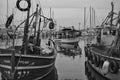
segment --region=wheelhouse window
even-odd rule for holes
[[[116,30],[112,30],[111,33],[111,35],[116,35]]]
[[[116,35],[116,30],[110,29],[104,29],[103,31],[103,35],[114,35],[112,36]]]

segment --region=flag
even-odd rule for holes
[[[12,22],[12,21],[14,17],[12,13],[8,18],[6,22],[5,27],[8,28]]]

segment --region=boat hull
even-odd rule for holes
[[[85,61],[85,73],[88,78],[88,79],[95,80],[111,80],[107,78],[102,75],[97,71],[96,70],[89,61]]]
[[[78,46],[79,38],[76,38],[72,39],[58,39],[54,41],[56,41],[56,45],[57,43],[59,47],[64,48],[69,48],[73,49]]]
[[[112,56],[106,55],[105,55],[104,51],[100,50],[96,50],[92,47],[88,46],[90,47],[86,46],[88,47],[85,47],[85,56],[86,56],[89,63],[90,66],[91,64],[91,67],[95,70],[101,75],[110,80],[119,80],[120,78],[120,70],[119,72],[120,68],[119,65],[120,67],[120,59]],[[105,64],[106,60],[109,64]]]
[[[41,56],[25,55],[16,54],[15,57],[15,66],[14,64],[15,68],[14,79],[17,80],[27,80],[25,79],[30,80],[32,80],[38,77],[40,77],[40,79],[41,79],[47,75],[51,72],[53,68],[55,63],[55,59],[56,57],[55,55],[50,57]],[[10,73],[12,69],[11,66],[11,55],[13,54],[0,54],[0,68],[3,75],[3,78],[7,78],[5,79],[10,80],[12,78]]]

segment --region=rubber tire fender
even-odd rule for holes
[[[110,72],[113,73],[117,73],[119,70],[119,64],[115,61],[111,61],[109,67]]]

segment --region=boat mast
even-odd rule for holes
[[[80,27],[81,23],[79,21],[78,26],[79,24],[79,29],[80,31]]]
[[[50,9],[50,19],[51,17],[51,7]]]
[[[34,37],[36,37],[36,30],[38,18],[38,3],[36,9],[36,15],[35,13],[36,18],[34,24],[35,24],[34,29]]]
[[[90,28],[92,28],[92,9],[90,5]]]
[[[96,16],[95,9],[93,9],[93,10],[93,15],[94,23],[94,27],[96,27],[96,17],[95,14]]]
[[[39,12],[40,16],[39,23],[37,34],[36,45],[36,46],[40,46],[41,42],[40,36],[40,32],[41,20],[41,7],[40,9],[40,14]],[[38,5],[37,6],[38,8]]]
[[[86,27],[86,7],[84,7],[84,30]]]
[[[114,6],[113,2],[111,2],[112,10],[111,9],[111,14],[110,25],[111,27],[113,24],[113,16],[114,12],[113,14]]]
[[[25,55],[28,51],[28,34],[29,22],[30,9],[28,9],[27,14],[27,18],[24,29],[24,33],[23,42],[23,47],[22,45],[23,49]],[[29,0],[29,1],[30,1],[31,0]]]
[[[8,0],[7,1],[7,20],[8,18]]]

